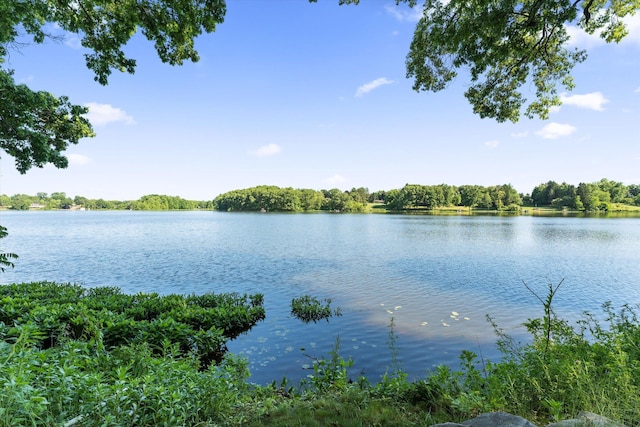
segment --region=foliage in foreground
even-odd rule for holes
[[[609,2],[591,1],[561,1],[545,2],[526,0],[503,2],[480,1],[471,5],[465,1],[426,0],[407,55],[407,76],[414,79],[413,89],[417,91],[439,91],[445,89],[461,70],[468,70],[470,80],[465,95],[476,114],[502,122],[509,120],[516,123],[524,112],[525,117],[547,119],[552,107],[562,104],[559,93],[575,88],[572,72],[574,66],[587,58],[586,51],[570,45],[570,27],[576,26],[590,34],[598,33],[606,42],[618,42],[629,33],[624,18],[635,14],[640,7],[636,0],[624,0]],[[535,93],[533,101],[528,102],[525,96],[531,92]],[[416,0],[403,0],[412,4]]]
[[[16,254],[9,252],[0,252],[0,273],[4,272],[6,268],[14,268],[14,263],[10,260],[19,258]],[[0,239],[6,237],[8,233],[6,228],[0,225]]]
[[[133,73],[137,62],[125,54],[124,47],[139,30],[154,46],[160,60],[171,65],[180,65],[186,60],[197,62],[199,57],[194,47],[194,39],[203,32],[210,33],[223,21],[226,10],[225,1],[167,1],[161,2],[84,1],[74,6],[42,0],[25,2],[20,0],[3,0],[0,4],[0,92],[2,99],[0,106],[0,149],[15,158],[16,167],[21,174],[33,167],[44,167],[48,162],[59,168],[65,168],[69,162],[63,154],[70,144],[77,144],[81,138],[94,136],[92,126],[86,117],[87,107],[71,104],[66,96],[57,97],[46,91],[34,91],[24,84],[17,84],[13,78],[13,71],[5,68],[4,63],[12,51],[19,50],[25,41],[43,43],[46,39],[59,37],[58,30],[78,35],[85,50],[86,67],[95,73],[94,79],[104,86],[113,70]]]
[[[426,426],[439,422],[464,420],[486,411],[503,410],[540,423],[571,418],[581,409],[596,412],[630,426],[640,424],[640,322],[636,307],[624,306],[616,312],[608,303],[604,305],[605,325],[588,313],[575,327],[556,317],[551,304],[558,286],[550,286],[547,299],[539,298],[545,310],[541,318],[528,320],[525,325],[531,334],[530,342],[519,345],[494,324],[503,358],[497,362],[486,361],[467,351],[461,353],[459,370],[442,366],[423,379],[410,383],[395,359],[398,349],[392,321],[389,336],[392,367],[377,383],[350,374],[352,362],[340,356],[339,338],[329,358],[315,358],[312,373],[301,384],[293,386],[285,380],[266,386],[249,384],[247,362],[227,354],[222,362],[204,369],[192,355],[181,350],[179,344],[166,342],[158,349],[144,343],[127,344],[108,350],[99,335],[90,341],[66,337],[54,347],[41,348],[42,334],[33,322],[13,326],[0,324],[0,427],[12,425],[153,426],[159,425],[210,426],[214,425],[287,426],[291,425],[392,426]],[[42,306],[46,307],[49,294],[42,293]],[[0,310],[5,311],[4,297]]]
[[[607,321],[605,326],[588,312],[575,328],[554,314],[551,304],[558,287],[549,286],[547,299],[540,299],[544,307],[544,317],[525,322],[532,339],[526,344],[515,343],[505,332],[493,324],[498,337],[498,344],[503,356],[500,362],[485,361],[469,350],[460,354],[460,368],[456,371],[442,365],[424,379],[410,383],[398,367],[376,384],[370,384],[366,378],[351,379],[347,373],[352,361],[339,357],[337,344],[329,359],[319,359],[314,366],[314,373],[303,384],[303,392],[298,398],[282,403],[270,413],[261,416],[250,425],[385,425],[429,425],[441,422],[466,420],[488,411],[506,411],[543,424],[573,418],[582,410],[595,412],[628,425],[640,425],[640,322],[636,308],[626,305],[616,312],[609,303],[603,306]],[[391,327],[390,346],[395,361],[395,338]]]
[[[265,317],[262,295],[214,294],[192,295],[188,296],[174,295],[160,296],[156,293],[129,295],[124,294],[116,287],[85,288],[79,285],[43,282],[6,285],[0,288],[0,324],[9,325],[4,333],[7,339],[17,339],[23,331],[18,325],[33,331],[28,337],[38,348],[46,349],[68,340],[83,341],[107,350],[128,345],[147,344],[154,352],[159,353],[169,346],[176,346],[182,354],[191,354],[204,366],[221,360],[226,348],[226,341],[248,330]]]
[[[466,2],[429,0],[424,3],[406,61],[407,76],[414,79],[413,88],[418,91],[437,91],[445,89],[461,68],[470,70],[470,85],[465,94],[475,113],[501,121],[517,121],[526,102],[522,88],[531,83],[535,89],[535,100],[526,106],[525,116],[547,118],[551,108],[561,104],[557,88],[572,89],[574,85],[571,73],[575,64],[586,59],[586,51],[569,48],[568,24],[576,24],[592,35],[599,31],[604,40],[618,42],[629,33],[623,18],[635,14],[639,8],[636,0],[568,2],[543,2],[526,0],[500,3],[482,1],[472,8]],[[136,60],[128,56],[125,47],[134,34],[140,32],[153,44],[160,60],[173,66],[200,59],[193,40],[203,33],[212,33],[226,16],[226,3],[221,0],[165,1],[161,2],[83,1],[76,7],[54,7],[49,0],[5,0],[0,5],[0,119],[0,149],[15,158],[17,169],[23,174],[33,166],[40,167],[50,163],[59,168],[67,167],[68,161],[63,152],[82,138],[95,135],[86,115],[87,107],[71,104],[66,96],[55,96],[45,91],[33,91],[27,85],[15,83],[12,70],[5,68],[6,59],[27,40],[42,44],[48,38],[60,37],[59,30],[76,35],[85,49],[86,65],[100,84],[106,85],[113,70],[134,73]],[[414,7],[417,0],[396,0]],[[360,2],[356,0],[340,0],[339,4]]]

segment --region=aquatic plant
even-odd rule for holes
[[[309,295],[305,295],[298,298],[293,298],[291,304],[291,314],[295,317],[306,323],[319,321],[324,319],[328,321],[329,318],[333,316],[342,316],[342,311],[340,307],[333,309],[330,307],[332,301],[329,297],[322,300]]]

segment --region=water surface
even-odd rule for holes
[[[516,216],[439,216],[307,214],[260,214],[205,212],[22,212],[2,211],[0,222],[10,230],[1,250],[19,254],[16,267],[0,276],[1,283],[47,280],[97,286],[119,286],[126,292],[190,293],[217,292],[264,293],[267,319],[228,345],[231,351],[248,357],[254,382],[267,383],[285,376],[296,381],[310,373],[307,369],[315,357],[327,356],[339,338],[341,355],[354,358],[354,376],[362,372],[375,381],[392,365],[389,329],[392,318],[399,363],[411,378],[421,377],[438,363],[456,364],[459,351],[466,348],[489,358],[497,358],[493,334],[484,317],[489,313],[500,325],[517,336],[524,333],[521,323],[542,313],[539,301],[524,288],[524,281],[544,298],[547,284],[564,281],[554,303],[559,314],[576,320],[584,310],[599,312],[601,303],[611,301],[615,305],[640,303],[640,218],[579,218]],[[333,300],[332,305],[341,307],[344,316],[309,326],[290,316],[290,299],[306,294]]]

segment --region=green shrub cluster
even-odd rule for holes
[[[322,301],[316,297],[305,295],[301,297],[293,298],[291,304],[291,314],[306,323],[315,322],[324,319],[328,321],[330,317],[337,316],[341,316],[342,312],[340,307],[333,309],[331,307],[331,298],[324,298]]]
[[[181,353],[194,355],[205,368],[209,363],[220,361],[226,349],[226,341],[248,330],[265,317],[262,295],[215,294],[193,295],[188,296],[172,295],[161,296],[155,293],[128,295],[113,287],[86,288],[79,285],[43,282],[6,285],[0,288],[0,323],[6,325],[31,325],[38,331],[36,345],[45,350],[67,340],[81,340],[110,349],[126,345],[147,344],[151,350],[158,353],[168,345],[177,345]],[[19,328],[9,327],[6,331],[6,338],[17,338]]]
[[[185,357],[177,345],[168,345],[159,353],[146,344],[123,346],[107,351],[85,341],[67,340],[57,346],[44,350],[38,349],[40,335],[32,324],[10,328],[0,327],[0,390],[0,426],[149,426],[212,425],[216,420],[222,422],[232,414],[234,406],[246,395],[248,371],[244,362],[233,357],[225,357],[224,361],[203,371],[195,358]],[[204,420],[212,424],[200,424]]]

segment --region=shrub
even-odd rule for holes
[[[339,307],[332,310],[330,306],[331,302],[331,299],[327,298],[321,301],[316,297],[306,295],[301,297],[292,299],[291,306],[291,314],[306,323],[315,322],[324,319],[328,320],[331,316],[341,316],[341,310]]]
[[[54,347],[67,340],[81,340],[111,349],[120,346],[148,343],[156,354],[168,345],[176,344],[182,353],[194,353],[205,368],[210,362],[219,362],[226,350],[226,341],[248,330],[265,317],[262,295],[212,294],[186,296],[176,295],[160,296],[156,293],[128,295],[122,294],[118,288],[109,287],[88,289],[78,285],[38,282],[0,286],[0,321],[10,325],[32,324],[40,333],[35,345],[43,349]]]

